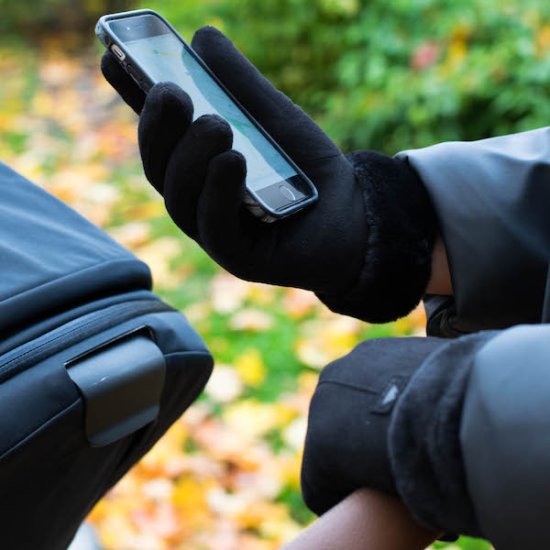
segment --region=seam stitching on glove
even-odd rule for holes
[[[369,387],[365,387],[361,386],[351,383],[344,382],[337,380],[324,379],[319,381],[318,386],[319,387],[324,384],[331,384],[336,385],[363,392],[365,393],[378,394],[381,390],[375,390]]]

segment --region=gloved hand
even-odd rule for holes
[[[419,523],[436,531],[483,536],[468,488],[460,438],[462,411],[474,358],[478,351],[495,336],[494,332],[487,331],[451,340],[436,338],[390,338],[365,341],[348,354],[327,366],[322,372],[311,403],[302,466],[302,489],[305,502],[312,511],[320,516],[357,489],[370,488],[398,496]],[[442,540],[453,540],[452,534]]]
[[[221,32],[206,26],[194,35],[192,46],[221,81],[313,181],[319,192],[318,203],[282,220],[268,225],[253,217],[242,205],[246,168],[243,156],[231,149],[232,135],[229,125],[217,115],[205,115],[192,122],[192,104],[188,96],[174,84],[162,83],[153,87],[146,98],[109,53],[104,56],[102,68],[107,79],[134,110],[140,114],[139,143],[146,177],[164,197],[167,209],[176,224],[224,268],[243,279],[312,290],[333,310],[373,322],[384,322],[407,314],[421,299],[429,279],[431,255],[436,229],[435,217],[429,199],[419,178],[406,162],[368,151],[352,153],[345,156],[311,119],[287,97],[272,86]]]
[[[356,347],[352,352],[328,365],[322,372],[310,406],[307,432],[302,467],[302,490],[305,502],[312,511],[320,516],[357,489],[365,487],[379,490],[386,493],[398,495],[390,461],[389,442],[389,430],[395,408],[409,380],[429,355],[446,343],[445,339],[433,338],[389,338],[376,340],[367,340]]]

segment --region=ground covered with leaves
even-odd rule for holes
[[[95,222],[152,267],[157,291],[168,302],[182,310],[204,338],[216,359],[216,368],[203,396],[147,455],[97,506],[90,516],[106,549],[121,550],[209,549],[222,550],[267,550],[277,548],[313,519],[300,498],[299,473],[308,404],[321,368],[333,359],[344,354],[363,338],[423,333],[425,318],[420,308],[407,318],[389,325],[372,326],[330,313],[309,292],[241,282],[214,265],[208,257],[172,225],[157,194],[149,187],[142,174],[136,147],[136,118],[104,82],[97,68],[99,53],[94,51],[76,57],[62,54],[60,43],[50,42],[38,52],[21,45],[0,46],[0,136],[0,158]],[[463,539],[453,547],[474,550],[487,547],[479,542]]]

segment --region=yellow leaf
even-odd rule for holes
[[[234,433],[239,434],[247,438],[256,438],[261,436],[272,429],[277,426],[278,418],[276,410],[272,405],[261,403],[254,399],[247,399],[232,404],[224,410],[223,417],[227,425]]]
[[[298,453],[289,453],[285,457],[281,457],[281,463],[280,465],[282,477],[285,485],[294,490],[299,491],[301,484],[301,474],[302,452]],[[303,440],[302,445],[303,447]]]
[[[214,479],[201,480],[192,475],[187,476],[182,476],[176,483],[172,497],[172,503],[177,510],[182,526],[188,536],[198,529],[207,527],[210,520],[210,512],[207,500],[208,491],[215,487],[216,483]]]
[[[245,384],[249,386],[256,387],[260,385],[265,380],[266,374],[266,369],[260,352],[256,349],[248,349],[235,360],[234,365],[236,370]]]
[[[420,336],[424,336],[426,333],[425,326],[426,328],[426,315],[424,307],[420,304],[406,317],[397,320],[394,324],[395,331],[399,334],[412,334]]]
[[[249,287],[248,292],[250,300],[256,304],[264,306],[269,306],[273,304],[277,298],[278,288],[271,285],[264,284],[258,283],[249,283]]]
[[[448,62],[451,66],[455,66],[461,63],[466,56],[468,51],[468,46],[466,42],[462,40],[458,39],[452,41],[449,47],[448,54]]]
[[[550,49],[550,25],[545,25],[540,28],[537,34],[536,40],[537,48],[539,55],[546,53],[546,51]]]
[[[178,471],[181,467],[179,461],[183,458],[181,453],[188,435],[188,431],[184,422],[175,422],[167,432],[145,456],[138,465],[138,470],[149,477],[165,475],[172,471]]]
[[[341,316],[329,316],[302,324],[300,337],[296,340],[296,353],[302,362],[314,368],[322,368],[329,362],[349,352],[357,343],[362,324],[358,320]]]
[[[148,220],[157,217],[166,216],[166,210],[163,203],[158,200],[151,200],[133,205],[129,208],[124,209],[124,218],[133,221],[144,220]]]

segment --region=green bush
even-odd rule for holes
[[[86,39],[86,34],[101,14],[127,10],[131,5],[133,0],[25,0],[21,1],[9,0],[0,0],[0,11],[2,15],[0,22],[0,30],[4,33],[23,33],[31,37],[39,37],[55,31],[76,32],[83,33],[83,41],[91,41],[92,34]]]
[[[27,0],[23,2],[0,0],[2,32],[13,31],[35,34],[60,30],[76,30],[91,39],[93,22],[101,14],[136,7],[152,7],[165,15],[189,38],[197,27],[210,23],[222,28],[274,83],[312,114],[344,149],[371,148],[389,152],[451,139],[474,139],[547,125],[550,119],[550,4],[545,0],[391,0],[202,0],[150,0],[145,2],[128,0]]]
[[[394,0],[204,0],[59,0],[14,2],[10,0],[0,0],[3,16],[0,27],[4,32],[14,29],[32,34],[56,29],[77,30],[91,39],[93,23],[100,14],[135,7],[151,7],[166,15],[188,39],[197,27],[210,23],[222,28],[268,77],[315,118],[344,149],[371,148],[391,153],[404,148],[424,146],[441,140],[474,139],[538,127],[550,122],[550,4],[545,0]]]
[[[208,23],[219,25],[271,80],[314,116],[338,143],[346,149],[367,147],[392,153],[404,148],[423,146],[443,140],[474,139],[547,125],[550,121],[550,5],[546,0],[394,0],[213,0],[200,3],[187,0],[152,0],[142,4],[158,10],[171,20],[190,39],[193,29]]]

